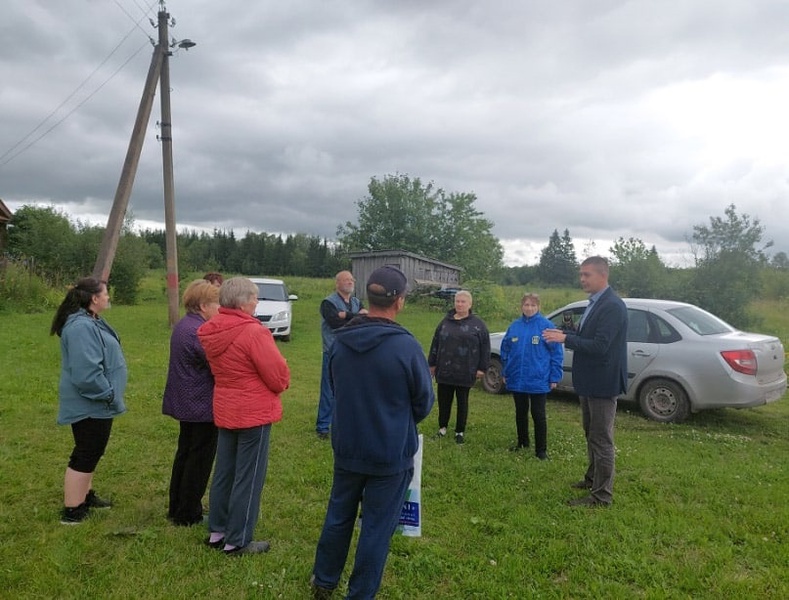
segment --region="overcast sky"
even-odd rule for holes
[[[431,181],[448,192],[471,192],[504,246],[507,265],[533,264],[552,231],[569,229],[580,258],[592,240],[603,255],[617,237],[638,237],[673,264],[688,265],[692,227],[722,215],[727,204],[762,221],[776,251],[789,251],[789,3],[784,0],[453,0],[297,0],[230,3],[204,0],[170,0],[165,7],[177,22],[170,36],[195,40],[195,48],[178,52],[170,59],[176,210],[178,226],[309,234],[334,238],[338,224],[356,220],[356,202],[365,196],[370,178],[399,173]],[[12,210],[30,203],[52,204],[78,219],[105,223],[118,182],[151,57],[158,1],[144,0],[4,0],[0,26],[0,197]],[[156,125],[161,116],[157,94],[129,207],[139,224],[163,227],[162,160]]]

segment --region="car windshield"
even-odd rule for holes
[[[285,288],[282,284],[261,283],[257,283],[258,291],[258,300],[287,301],[287,296]]]
[[[717,317],[695,306],[685,306],[677,308],[669,309],[666,311],[675,317],[699,335],[711,335],[731,332],[735,329]]]

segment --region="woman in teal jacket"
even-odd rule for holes
[[[513,393],[516,412],[517,445],[511,449],[516,450],[529,447],[528,418],[530,403],[535,432],[535,454],[541,460],[547,460],[547,437],[546,396],[562,379],[563,349],[561,344],[545,342],[542,338],[542,331],[555,325],[540,313],[540,300],[537,294],[527,293],[522,298],[521,304],[522,316],[510,325],[501,343],[501,357],[506,388]]]
[[[126,412],[123,398],[127,377],[127,370],[118,335],[99,315],[110,305],[106,284],[94,278],[82,278],[69,291],[55,314],[50,333],[60,337],[62,363],[59,387],[59,403],[58,424],[71,425],[75,445],[64,476],[64,506],[61,520],[62,524],[79,524],[87,517],[91,508],[109,508],[111,503],[98,497],[92,489],[93,474],[108,442],[114,417]]]

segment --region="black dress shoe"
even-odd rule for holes
[[[608,507],[611,503],[606,503],[596,499],[591,496],[584,496],[584,497],[573,499],[567,502],[568,506],[577,507],[585,507],[589,508],[598,507]]]

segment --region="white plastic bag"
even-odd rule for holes
[[[421,537],[422,512],[421,493],[421,479],[423,456],[423,435],[419,433],[418,440],[419,440],[418,449],[414,457],[414,471],[412,479],[406,494],[397,531],[405,536],[414,537]]]

